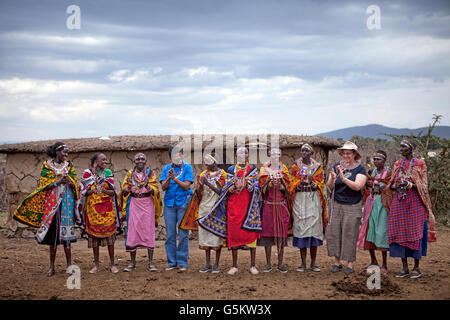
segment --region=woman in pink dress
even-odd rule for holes
[[[136,268],[136,250],[139,248],[147,248],[148,252],[148,268],[151,272],[157,270],[153,263],[153,254],[155,239],[155,228],[157,225],[159,217],[161,213],[162,204],[155,174],[153,170],[146,166],[147,161],[146,156],[142,153],[137,153],[134,159],[135,168],[127,173],[122,186],[123,208],[126,213],[127,229],[125,246],[127,252],[130,252],[131,260],[131,264],[123,270],[129,272]]]

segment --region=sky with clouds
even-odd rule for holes
[[[415,128],[429,125],[433,114],[443,115],[442,125],[450,125],[450,4],[449,0],[415,1],[352,1],[244,0],[84,1],[47,1],[1,0],[0,8],[0,142],[119,135],[140,135],[200,133],[263,133],[316,134],[346,127],[376,123],[398,128]],[[80,7],[80,29],[69,29],[66,22],[72,15],[65,10],[74,3]],[[371,4],[380,7],[380,29],[368,29],[367,22],[374,13],[365,11]]]

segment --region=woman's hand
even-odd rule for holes
[[[329,175],[326,186],[331,189],[334,188],[335,183],[337,178],[337,176],[336,172],[333,171],[335,170],[332,170]]]
[[[330,177],[332,181],[333,179],[333,182],[336,181],[337,177],[337,174],[333,169],[330,173]]]
[[[171,168],[168,173],[168,178],[169,180],[173,180],[175,179],[175,175],[173,169],[174,168]]]

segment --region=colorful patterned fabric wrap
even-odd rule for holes
[[[401,200],[394,197],[391,207],[390,213],[388,217],[388,244],[396,243],[414,250],[419,250],[420,246],[420,242],[423,236],[423,227],[426,221],[427,213],[426,209],[421,200],[419,193],[415,190],[407,190],[405,199]]]
[[[427,170],[425,161],[413,157],[411,160],[402,159],[395,162],[391,178],[386,188],[386,195],[390,202],[383,203],[389,213],[392,210],[391,207],[394,202],[394,193],[390,187],[401,178],[409,180],[417,187],[417,192],[419,196],[419,202],[426,208],[428,227],[428,242],[437,242],[435,228],[435,218],[433,214],[431,202],[428,191],[428,185]]]
[[[158,226],[159,219],[161,215],[162,211],[162,201],[160,192],[158,186],[158,181],[155,172],[149,168],[145,168],[144,171],[146,173],[142,181],[137,177],[134,170],[129,170],[123,181],[122,186],[122,190],[127,187],[127,181],[130,179],[136,185],[141,188],[147,185],[147,188],[151,188],[153,191],[153,195],[150,196],[153,198],[155,209],[155,226]],[[120,192],[120,206],[122,210],[121,216],[123,221],[128,217],[129,211],[129,206],[131,195],[129,192],[127,196],[122,196],[122,192]],[[131,188],[131,186],[128,187]]]
[[[323,168],[321,164],[316,162],[317,161],[312,160],[315,164],[312,174],[312,183],[316,186],[315,190],[319,195],[321,200],[322,212],[322,220],[324,232],[326,228],[328,216],[327,211],[327,203],[324,190],[324,179]],[[298,185],[307,177],[303,173],[301,168],[299,167],[298,163],[294,163],[291,167],[290,195],[291,207],[293,207],[293,203],[295,199],[295,195]]]
[[[270,164],[265,164],[261,169],[259,176],[259,185],[261,189],[263,200],[263,204],[261,208],[262,229],[261,236],[263,238],[271,238],[274,243],[276,244],[278,249],[285,245],[289,231],[289,226],[292,225],[292,211],[290,197],[290,176],[288,168],[283,164],[280,163],[280,170],[272,170]],[[262,240],[257,243],[261,244],[270,242],[263,242],[266,240]],[[273,183],[278,180],[277,184]]]
[[[52,167],[44,161],[41,168],[39,187],[24,199],[15,211],[13,215],[14,219],[22,223],[33,227],[40,228],[42,224],[44,215],[46,211],[46,204],[49,205],[46,201],[47,191],[49,186],[61,178],[61,176],[56,174]],[[67,175],[75,187],[73,196],[75,201],[77,201],[79,196],[78,189],[77,190],[78,181],[75,169],[70,161],[67,163]],[[63,194],[61,194],[61,199],[57,200],[51,208],[55,213],[62,199]]]
[[[201,202],[202,198],[202,193],[197,191],[201,185],[198,181],[196,185],[196,190],[193,195],[180,224],[180,228],[186,230],[198,230],[198,223],[197,221],[199,218],[198,214],[199,210],[199,206]],[[225,185],[227,175],[225,171],[221,169],[220,176],[217,181],[217,182],[221,188]],[[201,178],[207,174],[207,170],[204,170],[200,175]]]
[[[80,198],[77,204],[77,214],[82,221],[83,228],[89,235],[100,238],[109,237],[117,232],[122,234],[122,225],[121,212],[117,194],[115,188],[113,175],[111,171],[107,169],[104,170],[104,178],[94,174],[90,169],[86,169],[80,183]],[[87,197],[86,194],[89,190],[92,190],[100,185],[105,189],[114,191],[113,196],[102,194],[93,193]]]
[[[228,169],[226,182],[219,197],[213,207],[210,214],[198,220],[199,225],[212,233],[222,238],[227,238],[227,202],[230,188],[234,186],[235,170],[237,166],[232,166]],[[261,223],[260,210],[262,202],[261,192],[258,181],[258,169],[253,165],[251,165],[249,174],[245,176],[246,186],[247,190],[252,193],[251,201],[250,201],[244,221],[241,227],[244,230],[256,232],[262,232]]]
[[[388,247],[387,242],[387,212],[383,204],[386,193],[386,185],[389,181],[391,177],[391,172],[389,168],[384,168],[379,174],[376,168],[368,172],[367,178],[374,183],[372,188],[366,187],[365,190],[365,200],[363,222],[358,237],[358,247],[366,249],[376,249],[374,248],[385,249]],[[376,246],[371,242],[367,242],[369,231],[370,229],[370,237],[373,241],[374,235],[377,240],[378,246]],[[380,235],[383,235],[382,247],[380,244]]]

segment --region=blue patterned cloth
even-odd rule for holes
[[[227,211],[228,191],[234,184],[234,172],[235,166],[231,166],[227,172],[226,184],[223,188],[210,213],[197,221],[199,226],[222,238],[227,238]],[[247,184],[247,189],[252,192],[252,196],[245,219],[242,225],[242,229],[249,231],[258,232],[262,232],[260,211],[262,204],[262,197],[258,179],[259,173],[257,168],[252,165],[249,173],[246,178]]]

